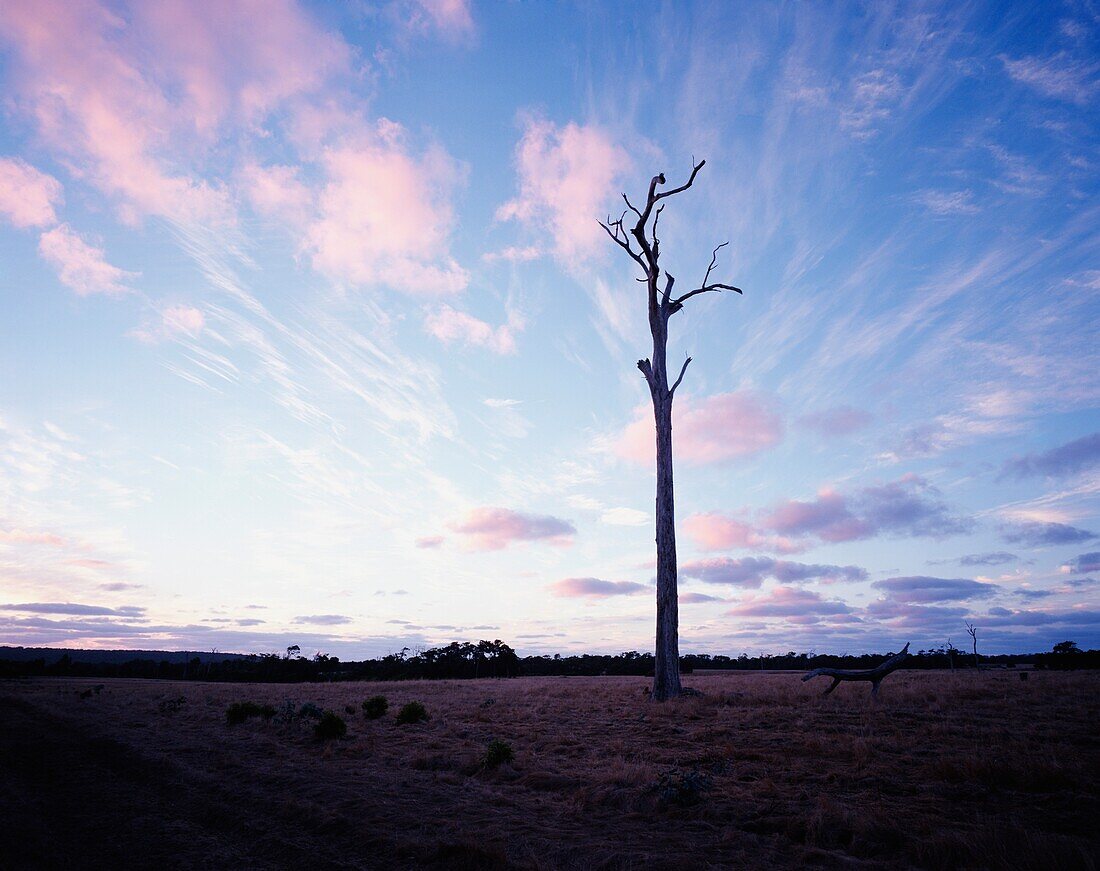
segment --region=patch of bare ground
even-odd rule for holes
[[[1099,863],[1097,773],[1100,769],[1100,674],[1034,673],[1023,683],[1011,672],[959,673],[898,672],[885,682],[877,705],[870,704],[865,686],[843,686],[827,698],[792,674],[701,674],[685,681],[705,694],[660,705],[645,700],[641,678],[534,678],[448,682],[258,685],[123,681],[38,680],[0,684],[0,868],[460,868],[481,869],[936,868],[1095,869]],[[311,721],[276,717],[227,726],[226,708],[239,700],[283,708],[309,702],[346,716],[348,736],[324,743],[313,738]],[[414,699],[424,703],[432,719],[420,724],[398,725],[395,712]],[[512,745],[514,760],[495,767],[484,765],[485,748],[494,738]],[[377,693],[391,702],[387,716],[368,721],[359,704]]]

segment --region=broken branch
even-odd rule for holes
[[[871,697],[876,699],[879,686],[884,677],[896,670],[908,656],[909,644],[908,642],[901,651],[872,669],[860,670],[849,670],[824,667],[812,670],[802,677],[803,682],[819,676],[833,677],[833,682],[823,695],[828,695],[843,681],[868,681],[872,683]]]

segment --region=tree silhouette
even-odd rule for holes
[[[706,161],[693,162],[693,168],[687,182],[670,190],[658,191],[667,182],[663,173],[652,177],[643,209],[635,207],[624,192],[623,198],[627,208],[617,221],[610,218],[600,224],[612,240],[628,254],[641,269],[642,277],[635,279],[647,286],[648,314],[653,347],[651,358],[639,360],[637,365],[646,379],[652,399],[656,432],[656,477],[657,611],[653,700],[661,701],[681,694],[678,645],[677,555],[676,550],[673,473],[672,408],[674,395],[692,359],[687,357],[670,388],[666,359],[669,317],[681,310],[687,300],[703,293],[727,290],[741,293],[740,289],[726,284],[709,282],[719,252],[728,242],[718,245],[714,250],[702,282],[687,292],[673,296],[675,278],[666,271],[662,288],[661,251],[658,226],[664,207],[658,203],[690,188]]]
[[[980,667],[979,662],[979,658],[977,650],[977,628],[969,622],[966,622],[967,634],[971,637],[973,649],[974,663],[976,669]]]

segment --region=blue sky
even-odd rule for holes
[[[492,4],[423,0],[357,4],[4,2],[0,43],[0,643],[277,651],[292,643],[349,658],[478,637],[502,638],[526,653],[645,649],[653,643],[653,477],[648,395],[634,362],[649,352],[644,298],[627,261],[596,225],[660,170],[679,183],[701,157],[708,165],[662,217],[666,267],[684,283],[700,278],[720,241],[719,277],[746,292],[697,297],[676,320],[669,359],[695,358],[677,398],[676,445],[683,651],[864,651],[961,643],[969,619],[987,652],[1046,649],[1064,638],[1100,645],[1099,168],[1100,14],[1092,4]]]

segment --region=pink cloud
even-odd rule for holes
[[[42,234],[39,243],[39,252],[43,258],[57,269],[60,281],[81,296],[99,293],[117,295],[130,292],[125,282],[137,275],[118,268],[107,262],[105,254],[102,250],[88,244],[66,225],[61,225]]]
[[[480,507],[471,510],[463,521],[452,526],[453,531],[468,537],[469,547],[476,550],[500,550],[517,541],[543,540],[556,546],[570,545],[576,530],[572,523],[552,516],[524,514],[503,508]]]
[[[822,490],[817,499],[811,502],[791,500],[778,504],[764,520],[764,526],[781,533],[798,535],[815,534],[824,541],[839,542],[869,537],[873,531],[869,523],[852,515],[843,496],[831,490]]]
[[[698,399],[683,397],[674,405],[673,416],[675,458],[690,465],[702,465],[728,462],[760,452],[776,445],[783,438],[783,421],[768,399],[752,391],[745,390]],[[655,433],[650,406],[644,405],[636,410],[637,417],[622,433],[616,445],[617,452],[626,459],[650,466],[655,458]]]
[[[211,185],[190,168],[206,150],[224,142],[227,125],[251,132],[275,109],[319,88],[332,73],[349,71],[350,51],[340,38],[321,31],[296,4],[277,0],[247,0],[226,4],[185,2],[136,3],[118,10],[86,0],[17,2],[8,3],[0,20],[0,40],[11,48],[9,94],[17,108],[33,119],[43,142],[68,158],[75,173],[118,200],[121,217],[130,222],[150,213],[180,220],[222,224],[234,220],[227,191]]]
[[[684,531],[698,547],[704,550],[725,550],[741,548],[755,550],[766,550],[782,553],[794,553],[806,548],[786,538],[766,535],[748,522],[729,517],[718,513],[704,513],[692,515],[686,518],[683,524]]]
[[[605,240],[596,222],[616,195],[615,180],[629,167],[629,158],[625,151],[614,143],[607,132],[596,126],[572,123],[560,128],[545,120],[528,118],[516,152],[520,189],[519,195],[497,208],[497,220],[516,220],[549,231],[553,237],[557,255],[564,260],[588,257],[600,250]]]
[[[604,598],[621,595],[631,595],[648,592],[650,588],[641,583],[622,581],[610,581],[589,577],[567,578],[553,583],[548,588],[558,597],[571,597]]]
[[[436,549],[442,546],[445,540],[444,536],[427,536],[417,538],[415,542],[415,546],[420,549]]]
[[[912,537],[941,538],[969,531],[974,524],[970,519],[953,515],[937,497],[937,491],[918,476],[906,475],[896,481],[865,487],[846,495],[825,488],[811,501],[788,500],[777,504],[764,517],[761,525],[771,531],[795,537],[814,537],[827,542],[840,542],[864,539],[883,533]]]
[[[241,172],[239,179],[244,193],[257,213],[266,217],[279,219],[283,223],[293,227],[301,228],[313,213],[314,199],[313,191],[302,181],[298,167],[282,165],[262,166],[251,162]]]
[[[515,340],[516,332],[523,327],[522,319],[511,315],[507,324],[495,327],[468,314],[456,310],[444,304],[436,311],[428,314],[423,325],[427,332],[446,344],[457,342],[486,348],[497,354],[506,355],[515,354],[517,349]]]
[[[55,207],[62,199],[62,185],[50,175],[41,172],[18,158],[2,158],[0,162],[0,213],[17,228],[44,227],[57,223]]]
[[[304,244],[315,268],[335,279],[355,285],[387,285],[409,293],[426,296],[452,295],[466,288],[469,275],[447,252],[453,216],[449,194],[461,179],[462,171],[440,148],[429,148],[419,159],[406,152],[401,126],[383,121],[374,132],[325,151],[323,161],[327,181],[318,198],[319,214],[307,231]]]
[[[184,333],[188,335],[195,336],[201,332],[206,322],[203,313],[194,307],[183,305],[167,307],[162,313],[162,319],[166,330],[173,333]]]
[[[77,566],[82,568],[95,569],[107,569],[113,565],[108,561],[100,559],[84,558],[66,560],[66,564]]]
[[[65,543],[63,539],[55,534],[42,532],[34,532],[16,528],[8,530],[0,530],[0,543],[19,544],[43,544],[58,547],[62,547]]]

